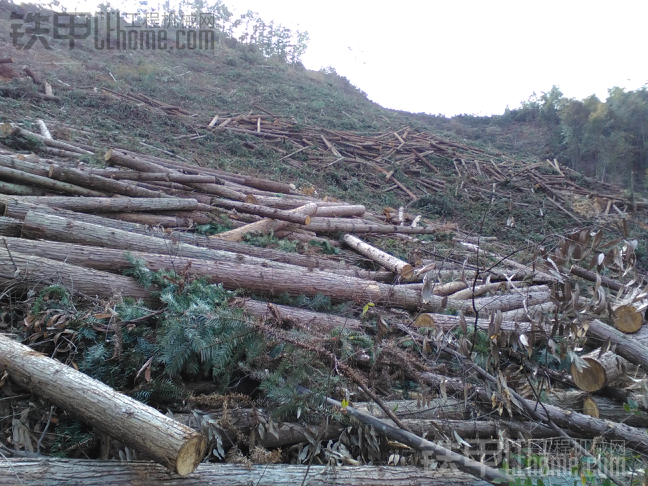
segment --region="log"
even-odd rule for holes
[[[64,182],[51,179],[46,176],[36,175],[6,167],[0,166],[0,178],[31,185],[35,185],[52,191],[74,195],[93,197],[105,196],[105,193],[88,189]]]
[[[42,196],[48,192],[43,188],[26,185],[16,184],[8,182],[0,181],[0,194],[5,195],[35,196]]]
[[[527,306],[527,309],[521,308],[514,310],[503,312],[503,319],[518,322],[530,322],[539,318],[543,314],[549,314],[553,313],[556,307],[553,302],[546,302],[541,304]]]
[[[366,211],[365,206],[359,205],[350,205],[328,206],[322,206],[318,205],[318,208],[314,216],[321,217],[330,217],[341,218],[357,216],[360,217],[364,215]]]
[[[65,484],[71,486],[139,486],[143,484],[150,486],[197,486],[214,485],[247,486],[251,484],[258,486],[292,486],[303,483],[312,486],[337,486],[341,484],[362,484],[374,486],[409,486],[413,484],[433,484],[441,486],[488,486],[487,482],[476,479],[471,475],[450,469],[423,469],[415,467],[355,466],[336,467],[334,471],[330,467],[313,465],[308,466],[281,464],[267,464],[252,466],[233,464],[200,464],[192,474],[177,479],[161,466],[153,463],[137,461],[127,462],[44,458],[40,459],[9,459],[0,461],[0,486],[14,486],[18,479],[31,486],[49,486],[53,484]]]
[[[165,228],[189,228],[193,226],[194,222],[192,219],[183,217],[169,216],[139,212],[133,213],[104,213],[106,218],[127,222],[131,222],[139,225],[154,226],[161,226]],[[73,219],[80,219],[78,218],[70,218]]]
[[[60,362],[34,351],[30,348],[11,339],[5,335],[0,335],[0,366],[8,371],[12,381],[51,401],[59,407],[79,417],[82,421],[92,425],[103,432],[152,458],[172,471],[184,476],[194,471],[203,458],[206,450],[206,440],[201,434],[164,415],[153,408],[114,390],[110,387]]]
[[[49,130],[43,120],[39,119],[36,120],[36,121],[42,136],[43,136],[48,139],[52,140],[53,138]]]
[[[594,338],[601,343],[605,342],[609,339],[611,344],[615,346],[615,353],[632,363],[641,366],[646,371],[648,371],[648,343],[644,343],[641,339],[634,339],[633,336],[627,335],[605,324],[598,320],[594,320],[589,323],[587,330],[587,336]]]
[[[296,227],[302,229],[307,229],[319,233],[334,233],[338,232],[353,233],[400,234],[433,234],[446,231],[452,231],[452,227],[448,225],[421,227],[417,227],[377,224],[363,223],[358,223],[352,220],[348,220],[333,218],[327,218],[313,217],[308,227]]]
[[[491,292],[497,291],[501,286],[502,288],[503,283],[490,283],[488,284],[481,285],[473,287],[471,286],[467,288],[458,292],[449,295],[449,298],[456,300],[461,300],[472,299],[473,297],[477,297],[486,293]]]
[[[0,58],[0,64],[11,63],[13,63],[13,58],[9,57],[5,57],[7,58]]]
[[[413,273],[413,266],[381,250],[370,245],[356,237],[348,234],[345,234],[342,239],[343,242],[351,248],[363,255],[378,263],[389,270],[405,278],[411,277]]]
[[[464,289],[468,286],[467,282],[466,283],[464,280],[451,282],[444,284],[435,284],[433,287],[433,295],[444,296],[448,296],[456,292]]]
[[[595,395],[591,395],[587,392],[576,390],[562,390],[554,389],[551,393],[547,394],[547,402],[553,405],[559,406],[567,410],[572,410],[583,413],[583,414],[617,423],[622,423],[634,427],[645,427],[648,423],[648,414],[644,411],[638,410],[637,413],[631,413],[626,411],[621,404],[612,399],[606,397]]]
[[[616,329],[626,334],[631,334],[639,331],[643,324],[643,316],[633,305],[623,305],[614,309],[613,321]]]
[[[580,371],[573,361],[571,365],[571,369],[572,379],[579,389],[589,392],[595,392],[612,383],[623,376],[627,370],[628,362],[611,351],[606,351],[600,357],[601,349],[597,349],[581,357],[589,366],[583,367]]]
[[[239,212],[261,216],[265,218],[270,218],[283,221],[306,225],[310,225],[310,216],[306,214],[289,211],[257,205],[217,198],[212,198],[211,205],[228,209],[233,209]],[[316,207],[314,213],[320,208]]]
[[[113,198],[105,197],[78,198],[70,197],[56,197],[24,196],[19,199],[25,202],[49,206],[79,212],[111,212],[138,211],[142,212],[159,211],[193,211],[198,207],[198,203],[195,199],[173,198],[140,198],[118,197]],[[4,203],[7,197],[0,196],[0,203]]]
[[[128,154],[125,151],[117,149],[108,149],[104,155],[104,160],[109,164],[107,165],[116,164],[131,169],[142,172],[151,172],[166,173],[169,171],[162,166],[153,162],[141,159]]]
[[[573,264],[569,272],[572,274],[595,283],[597,280],[597,275],[601,280],[601,285],[615,291],[619,291],[623,286],[620,282],[614,280],[608,277],[600,275],[596,273],[577,266]]]
[[[430,327],[442,329],[445,332],[459,328],[460,317],[456,316],[432,313],[421,313],[416,318],[414,322],[417,327]],[[547,336],[548,332],[540,326],[525,322],[502,321],[500,327],[500,331],[509,332],[525,333],[529,336],[539,339]],[[477,323],[478,329],[486,331],[490,330],[490,319],[478,318]],[[469,330],[474,326],[475,322],[474,318],[465,319]]]
[[[216,183],[216,177],[208,175],[196,175],[171,172],[149,172],[127,171],[120,171],[101,169],[96,169],[92,168],[87,171],[91,174],[113,179],[118,180],[149,181],[164,181],[180,183],[184,184],[189,183]]]
[[[78,266],[63,262],[41,257],[22,254],[12,251],[3,244],[0,248],[0,283],[4,285],[14,285],[21,289],[39,289],[52,285],[62,285],[70,290],[92,298],[96,297],[112,300],[117,296],[127,296],[136,299],[142,299],[149,307],[159,307],[159,301],[155,299],[132,278]]]
[[[47,146],[83,155],[92,155],[92,152],[85,150],[73,145],[41,135],[13,125],[13,129],[12,134],[34,139],[38,140]],[[9,130],[4,123],[1,129],[3,134]]]
[[[15,219],[6,217],[2,216],[4,217],[0,217],[0,236],[11,237],[20,237],[22,230],[22,221]]]
[[[218,234],[210,237],[214,239],[219,239],[236,242],[242,240],[244,234],[257,233],[262,233],[264,234],[280,230],[286,227],[288,223],[285,221],[279,221],[268,218],[261,219],[262,220],[246,225],[239,228]],[[310,217],[317,209],[317,205],[314,203],[309,203],[293,210],[287,211],[297,215]]]

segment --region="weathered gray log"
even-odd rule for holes
[[[176,477],[157,464],[144,462],[93,461],[89,460],[44,458],[39,460],[31,459],[11,459],[0,461],[0,486],[14,486],[19,483],[17,478],[30,486],[49,486],[53,484],[65,484],[69,486],[139,486],[144,484],[152,486],[214,486],[226,484],[230,486],[292,486],[304,483],[310,486],[337,486],[341,484],[363,484],[369,486],[409,486],[413,484],[433,484],[441,486],[487,486],[487,482],[476,479],[471,475],[450,469],[423,469],[414,467],[352,466],[337,467],[334,471],[324,466],[305,466],[282,464],[270,464],[251,466],[232,464],[200,464],[192,474],[182,477]]]
[[[620,290],[623,286],[623,284],[608,277],[600,275],[596,273],[577,266],[573,264],[569,272],[572,274],[595,283],[597,280],[597,276],[600,277],[601,285],[610,289],[616,291]]]
[[[29,137],[37,140],[48,146],[53,147],[82,155],[88,154],[91,155],[92,153],[71,144],[49,138],[44,136],[13,125],[13,133],[25,137]],[[5,126],[9,124],[3,124],[2,129],[5,130]]]
[[[31,288],[41,289],[50,285],[60,285],[70,290],[93,298],[97,297],[111,300],[119,296],[125,296],[137,299],[143,299],[146,304],[152,307],[159,307],[159,300],[152,298],[149,292],[145,290],[132,278],[96,270],[46,258],[18,253],[10,250],[3,243],[0,247],[0,284],[11,285],[24,289]]]
[[[64,410],[77,416],[83,421],[131,447],[144,453],[172,471],[183,476],[192,473],[203,459],[207,444],[203,435],[157,411],[153,408],[114,390],[110,387],[58,361],[36,352],[29,347],[12,340],[9,336],[0,334],[0,368],[7,370],[12,381],[49,400]]]
[[[176,210],[181,211],[185,210],[192,211],[196,209],[199,203],[195,199],[173,198],[163,198],[93,197],[84,198],[70,197],[55,197],[23,196],[19,198],[25,202],[43,205],[80,212],[113,212],[136,211],[148,212],[153,211],[172,211]],[[8,196],[0,196],[0,203],[5,201]]]
[[[4,217],[0,217],[0,236],[11,237],[18,237],[21,235],[22,227],[22,221],[15,219],[6,217],[2,216]]]
[[[167,215],[154,214],[141,212],[135,212],[131,213],[125,212],[115,212],[113,213],[104,213],[106,218],[134,223],[138,225],[151,226],[161,226],[165,228],[191,228],[195,222],[189,218]],[[71,218],[75,220],[79,218]]]
[[[313,217],[308,227],[302,228],[319,233],[334,233],[338,232],[355,233],[365,233],[388,234],[396,233],[403,234],[433,234],[445,231],[450,231],[450,227],[438,225],[438,226],[417,227],[390,225],[362,223],[358,223],[352,220],[348,220],[333,218],[325,218]],[[300,228],[300,226],[295,227]]]
[[[310,224],[310,215],[299,213],[252,204],[245,203],[218,198],[212,198],[211,205],[228,209],[234,209],[239,212],[257,215],[265,218],[269,218],[306,225]],[[318,211],[317,207],[314,212]]]
[[[415,320],[416,327],[428,327],[439,328],[445,331],[449,331],[459,328],[460,317],[451,315],[430,313],[421,313]],[[527,322],[502,321],[499,331],[508,332],[517,332],[518,334],[525,333],[531,337],[540,338],[545,338],[548,334],[547,330],[542,328],[535,324]],[[490,327],[490,319],[478,318],[477,323],[478,329],[488,331]],[[474,317],[467,317],[465,320],[468,327],[472,328],[475,323]]]
[[[94,197],[105,196],[106,193],[92,190],[72,184],[51,179],[46,176],[41,176],[6,167],[0,166],[0,178],[25,184],[34,185],[51,190],[51,191],[76,195]]]
[[[607,325],[598,320],[594,320],[589,323],[586,336],[594,338],[602,343],[609,339],[611,344],[616,346],[615,353],[632,363],[642,366],[643,370],[648,372],[648,345],[644,344],[643,340],[635,338],[638,334],[627,335],[610,326]]]
[[[162,166],[150,161],[144,160],[141,158],[133,156],[120,149],[108,149],[104,155],[104,160],[109,164],[115,164],[135,170],[143,172],[154,172],[165,173],[169,171]]]
[[[43,188],[38,187],[18,184],[8,182],[0,181],[0,194],[7,195],[34,196],[41,196],[45,195],[47,191]]]
[[[367,243],[352,235],[346,234],[342,236],[342,241],[351,248],[363,255],[378,263],[389,270],[405,278],[409,278],[413,273],[413,269],[412,265],[393,256]]]
[[[202,183],[216,183],[216,177],[208,175],[199,175],[185,174],[166,171],[167,172],[150,172],[128,171],[121,171],[91,168],[86,172],[96,175],[117,180],[150,181],[165,181],[181,183],[191,183],[195,182]]]
[[[334,217],[341,218],[358,216],[359,218],[365,214],[366,210],[365,206],[359,205],[350,205],[328,206],[323,206],[318,204],[318,208],[314,216],[321,217]]]

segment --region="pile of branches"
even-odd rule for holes
[[[54,405],[37,419],[11,414],[11,440],[0,445],[2,453],[16,457],[0,465],[4,473],[37,479],[45,466],[50,480],[88,467],[88,475],[103,471],[102,484],[145,473],[152,478],[162,474],[152,466],[109,466],[66,462],[44,465],[24,460],[48,448],[57,406],[96,428],[98,439],[82,451],[102,459],[147,457],[180,474],[229,475],[235,469],[196,469],[204,459],[246,464],[287,461],[305,465],[420,465],[425,461],[457,467],[464,475],[441,468],[422,472],[403,467],[401,476],[383,477],[385,482],[406,482],[425,473],[436,482],[471,482],[469,475],[495,483],[513,481],[500,457],[522,441],[555,437],[566,440],[576,455],[588,459],[597,472],[622,485],[626,480],[593,450],[580,446],[579,437],[606,443],[620,441],[642,458],[648,451],[648,385],[648,327],[643,326],[648,300],[645,278],[635,270],[637,241],[629,238],[624,219],[618,219],[620,237],[611,240],[601,227],[587,226],[528,252],[503,254],[492,239],[471,238],[450,225],[397,211],[374,215],[363,206],[305,195],[291,185],[115,148],[103,151],[89,144],[55,140],[41,120],[39,134],[12,123],[0,126],[0,204],[1,208],[0,283],[13,306],[38,298],[19,320],[2,320],[5,335],[0,335],[1,389],[12,401],[27,389]],[[81,329],[70,329],[70,314],[48,311],[46,303],[67,294],[96,310],[84,314],[95,330],[111,337],[115,363],[125,358],[129,345],[145,346],[145,341],[129,341],[127,330],[149,326],[175,308],[178,323],[191,322],[189,343],[201,337],[201,329],[227,309],[237,309],[235,333],[221,361],[257,383],[275,380],[265,391],[227,396],[198,388],[172,418],[77,371],[74,354],[83,336]],[[288,137],[305,152],[323,144],[336,159],[370,164],[413,198],[419,197],[393,178],[383,165],[391,156],[436,168],[427,155],[452,157],[460,177],[472,171],[499,181],[516,179],[522,172],[553,197],[557,208],[565,191],[593,194],[563,177],[540,175],[534,169],[479,162],[482,151],[405,130],[372,138],[335,132],[296,131],[286,122],[250,115],[212,120],[211,128],[240,131],[268,139]],[[381,235],[399,239],[409,246],[426,245],[417,236],[454,232],[461,264],[445,259],[406,261],[380,249]],[[351,315],[318,312],[276,302],[284,295],[350,303]],[[194,374],[220,376],[213,367],[217,334],[199,346],[185,345],[197,356]],[[188,371],[186,365],[152,355],[142,361],[132,383],[151,380],[156,367]],[[297,253],[247,244],[258,236],[300,242],[309,252]],[[179,302],[197,280],[220,289],[181,308]],[[316,360],[312,376],[291,376],[290,353]],[[290,422],[274,413],[287,403],[272,386],[290,388],[293,398]],[[256,344],[245,339],[253,334],[262,338],[266,357],[246,361]],[[602,196],[619,212],[632,203],[613,193]],[[135,300],[144,312],[127,318],[124,302]],[[384,474],[365,467],[357,470],[358,477]],[[314,468],[303,473],[326,479],[326,470]],[[426,179],[430,186],[443,188],[443,180]],[[316,390],[318,372],[328,385]],[[475,456],[476,443],[492,440]],[[23,338],[22,344],[9,338],[9,332]],[[272,481],[295,481],[287,474]]]

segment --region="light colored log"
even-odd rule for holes
[[[48,139],[53,139],[53,138],[49,130],[43,120],[37,118],[36,122],[38,126],[42,136],[43,136]]]
[[[622,305],[615,309],[614,310],[613,322],[616,328],[623,333],[630,334],[634,333],[640,330],[643,324],[643,316],[633,305]]]
[[[473,290],[472,285],[465,289],[455,293],[449,295],[449,298],[456,300],[461,300],[472,299],[473,297],[477,297],[487,293],[496,291],[505,284],[500,282],[498,283],[493,283],[475,286]]]
[[[413,269],[412,265],[397,258],[349,234],[345,234],[342,239],[344,243],[361,254],[378,263],[389,270],[405,278],[409,278],[413,273]]]
[[[629,363],[625,360],[611,351],[607,351],[601,354],[601,349],[597,349],[581,357],[589,366],[579,369],[573,361],[571,365],[571,370],[572,378],[579,389],[589,392],[595,392],[612,383],[623,376],[626,372]]]
[[[164,181],[180,183],[216,183],[216,177],[208,175],[199,175],[185,174],[166,171],[167,172],[150,172],[128,171],[122,171],[90,168],[87,172],[96,175],[117,180],[152,181]]]
[[[218,198],[212,198],[211,205],[227,209],[233,209],[239,212],[261,216],[265,218],[270,218],[278,220],[307,225],[310,223],[310,216],[301,212],[297,212],[272,208],[254,204],[243,203],[238,201],[234,201]],[[320,209],[316,207],[315,211]]]
[[[29,185],[35,185],[56,192],[89,197],[96,197],[105,196],[105,193],[89,189],[72,184],[51,179],[46,176],[37,175],[3,166],[0,166],[0,178]],[[0,158],[8,157],[0,155]]]
[[[587,327],[587,337],[594,338],[601,344],[609,339],[611,344],[615,346],[615,353],[634,364],[642,366],[643,370],[648,372],[648,344],[639,338],[635,338],[636,335],[627,335],[610,326],[607,325],[598,320],[592,320]]]
[[[203,459],[206,448],[206,440],[201,434],[162,414],[153,408],[114,390],[110,387],[60,362],[36,352],[4,335],[0,335],[0,366],[8,371],[11,380],[52,402],[63,409],[114,438],[139,451],[144,453],[171,470],[183,476],[192,473]]]
[[[175,198],[164,198],[94,197],[81,198],[75,197],[21,196],[20,200],[33,204],[37,204],[80,212],[113,212],[136,211],[146,212],[157,211],[192,211],[196,209],[199,203],[195,199]],[[0,196],[0,203],[4,203],[9,196]]]
[[[409,486],[413,484],[432,484],[440,486],[488,486],[487,482],[475,478],[471,475],[450,469],[422,469],[417,467],[353,466],[338,467],[333,471],[330,467],[313,465],[308,466],[281,464],[267,464],[251,466],[232,464],[200,464],[192,474],[181,478],[174,478],[162,467],[153,463],[141,462],[94,461],[78,459],[60,459],[48,458],[39,460],[29,459],[11,459],[0,461],[0,486],[14,486],[19,483],[17,477],[30,486],[49,486],[53,484],[62,484],[90,486],[192,486],[215,486],[219,485],[238,486],[295,486],[303,483],[312,486],[337,486],[343,484],[364,484],[374,486]]]
[[[556,307],[553,302],[545,302],[540,304],[527,306],[527,309],[521,308],[509,311],[503,312],[503,319],[516,322],[530,322],[539,319],[542,314],[549,314],[553,313]]]
[[[366,210],[365,206],[359,205],[350,205],[328,206],[322,206],[318,204],[318,208],[314,216],[321,217],[336,217],[340,218],[351,217],[361,217],[365,214]]]
[[[0,217],[0,236],[9,237],[20,237],[22,230],[22,221],[15,219],[6,217],[2,216],[4,217]]]
[[[338,232],[353,233],[365,233],[388,234],[396,233],[403,234],[433,234],[445,231],[452,231],[452,225],[444,225],[421,227],[400,226],[394,225],[387,225],[375,223],[357,222],[351,220],[332,218],[325,218],[313,217],[309,226],[303,228],[318,233],[334,233]]]

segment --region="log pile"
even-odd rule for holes
[[[465,455],[465,446],[479,439],[506,441],[551,437],[619,440],[640,453],[648,453],[648,342],[643,315],[648,305],[644,278],[634,269],[636,244],[626,235],[612,240],[590,225],[558,239],[554,245],[518,257],[494,240],[471,238],[450,224],[413,215],[370,212],[365,206],[303,194],[292,185],[116,148],[105,151],[87,144],[54,140],[43,122],[40,135],[8,122],[0,127],[0,141],[14,148],[25,140],[38,141],[39,156],[9,149],[0,152],[0,282],[4,298],[32,298],[41,288],[62,285],[77,298],[113,310],[125,297],[138,299],[156,314],[167,305],[153,287],[144,288],[124,272],[141,260],[150,271],[173,271],[189,279],[200,277],[241,294],[228,305],[242,310],[252,329],[274,343],[288,343],[316,355],[347,381],[349,397],[331,393],[321,401],[370,433],[390,440],[374,460],[394,465],[413,464],[418,453],[462,470],[456,477],[428,472],[433,482],[472,483],[467,474],[498,484],[511,479],[504,472]],[[310,430],[319,424],[301,422],[274,424],[271,411],[239,406],[198,413],[198,407],[186,411],[188,419],[170,418],[91,379],[85,375],[0,334],[0,391],[5,383],[34,393],[96,428],[101,433],[180,474],[194,473],[195,482],[212,466],[200,465],[207,442],[235,450],[247,436],[246,447],[293,448],[303,464],[306,444],[320,455],[329,440],[328,459],[334,463],[362,465],[366,457],[358,459],[330,447],[346,430],[342,424]],[[289,138],[298,149],[282,155],[286,161],[301,152],[324,167],[336,163],[359,163],[382,174],[411,200],[445,189],[444,179],[427,178],[421,187],[408,187],[394,177],[395,169],[421,165],[434,173],[437,158],[451,159],[461,180],[480,178],[500,182],[530,180],[562,212],[581,222],[566,206],[567,193],[602,199],[608,212],[624,213],[630,204],[613,186],[599,186],[604,196],[572,183],[557,162],[549,162],[551,176],[533,166],[485,162],[485,151],[405,129],[370,137],[325,129],[296,131],[294,124],[275,116],[249,114],[212,119],[207,129],[254,135],[263,141]],[[399,238],[414,249],[427,244],[416,236],[450,232],[457,238],[454,259],[425,259],[389,253],[387,238]],[[325,341],[327,334],[353,331],[372,340],[385,374],[365,364],[370,358],[341,359]],[[20,441],[15,422],[13,448],[0,444],[16,457],[3,466],[8,473],[65,478],[64,462],[29,462],[27,439]],[[330,314],[277,303],[281,295],[329,298],[332,303],[351,303],[351,315]],[[105,464],[78,464],[88,474],[164,477],[153,465],[126,464],[118,473]],[[248,244],[258,235],[301,242],[305,251],[298,253]],[[414,401],[393,407],[395,379],[417,384]],[[189,115],[183,109],[129,94],[126,99],[143,102],[172,115]],[[410,472],[404,467],[398,476],[380,476],[388,483],[407,482]],[[234,466],[214,469],[219,478],[238,473]],[[294,339],[289,329],[302,329],[311,340]],[[208,236],[196,230],[216,228],[225,221],[228,227]],[[618,480],[597,458],[593,458],[600,472]],[[98,169],[86,163],[91,157],[107,166]],[[336,249],[335,255],[316,251],[317,246]],[[298,386],[294,392],[308,396],[311,392]],[[7,333],[18,328],[0,321]],[[119,339],[118,328],[105,328]],[[578,454],[592,455],[574,444]],[[253,469],[239,480],[255,477]]]

